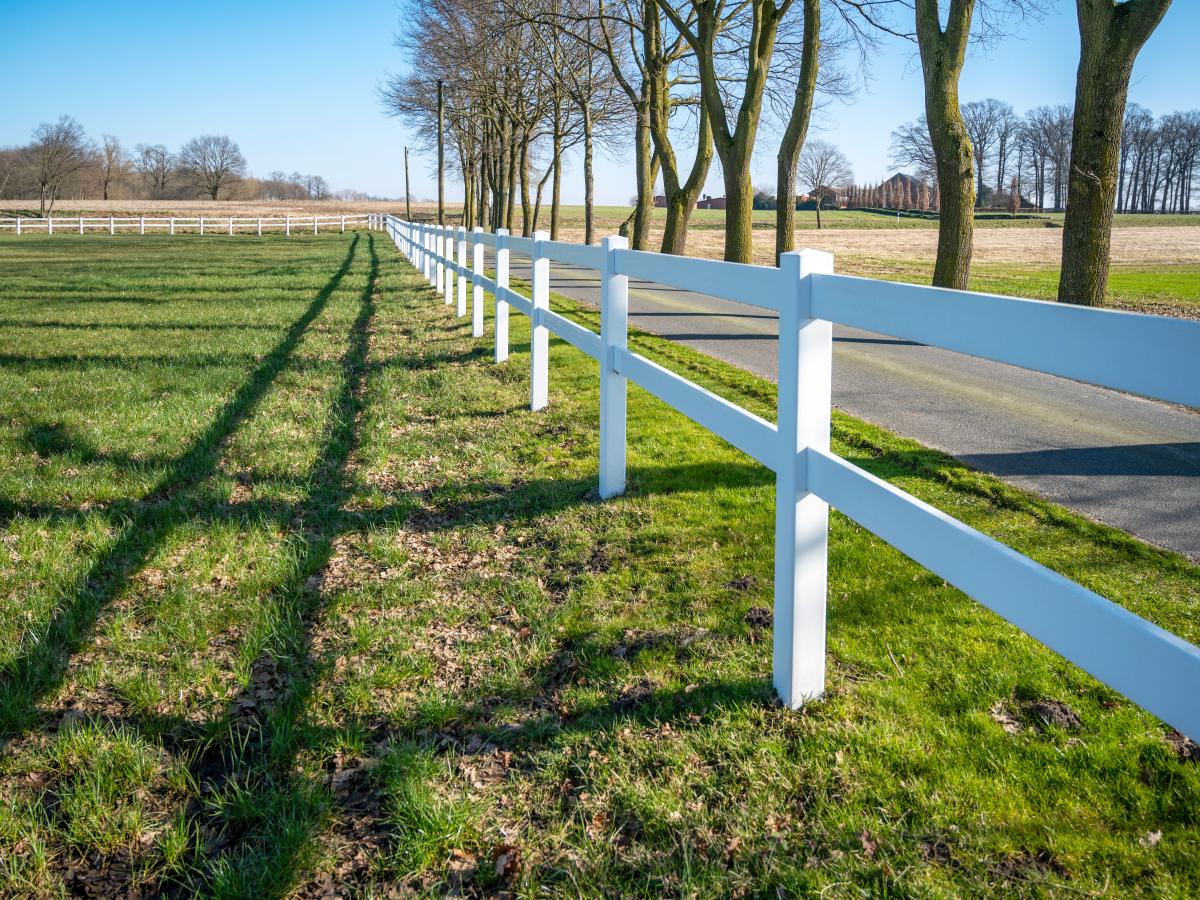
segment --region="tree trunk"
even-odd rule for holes
[[[561,203],[562,149],[562,139],[561,134],[557,129],[553,139],[552,178],[552,197],[550,227],[550,235],[552,240],[558,240]]]
[[[461,222],[463,227],[469,230],[473,219],[474,187],[474,174],[469,167],[464,167],[464,175],[463,179],[464,191],[464,204]]]
[[[526,139],[521,141],[520,154],[520,174],[522,221],[522,236],[527,237],[532,236],[532,226],[533,218],[530,187],[529,183],[531,163],[529,156],[529,141]]]
[[[584,142],[585,221],[585,228],[584,243],[590,245],[594,243],[594,188],[593,165],[593,144],[592,125],[590,109],[585,104],[583,108]]]
[[[1119,156],[1119,162],[1117,182],[1117,193],[1116,208],[1119,212],[1123,208],[1124,204],[1127,158],[1128,154],[1126,149],[1121,148]]]
[[[506,175],[507,186],[507,203],[504,212],[504,225],[512,232],[514,227],[515,217],[517,169],[520,155],[516,146],[517,140],[514,127],[510,133],[511,139],[508,154],[508,167]]]
[[[813,108],[819,61],[820,39],[820,0],[804,0],[804,27],[802,43],[802,60],[792,108],[777,157],[776,260],[784,253],[795,249],[795,224],[796,174],[799,157],[804,144]],[[820,229],[820,203],[818,203],[817,222]]]
[[[688,39],[696,55],[701,97],[712,123],[715,150],[721,162],[726,193],[725,242],[725,261],[748,263],[752,260],[753,189],[750,169],[751,155],[761,117],[763,97],[783,7],[777,7],[772,0],[750,0],[753,18],[745,38],[748,50],[747,67],[735,125],[731,127],[718,65],[717,41],[719,28],[717,5],[712,3],[695,3],[697,14],[693,36]],[[691,34],[692,30],[669,4],[662,4],[661,9],[679,31]]]
[[[744,165],[724,167],[724,184],[726,195],[724,260],[732,262],[747,263],[753,262],[752,228],[753,224],[753,187],[747,158]]]
[[[938,0],[916,0],[916,27],[924,78],[926,113],[935,156],[940,193],[939,238],[933,280],[934,286],[967,289],[973,242],[974,173],[972,145],[964,124],[958,102],[958,84],[969,36],[974,0],[951,0],[946,29],[941,29]]]
[[[653,212],[653,194],[656,175],[655,162],[656,154],[652,151],[649,121],[648,85],[643,79],[642,94],[636,113],[635,140],[635,162],[637,195],[633,217],[631,243],[631,249],[645,250],[649,248],[650,229]]]
[[[1130,77],[1137,53],[1164,15],[1171,0],[1133,0],[1117,6],[1110,0],[1077,0],[1081,48],[1076,90],[1070,166],[1069,200],[1064,225],[1062,266],[1058,294],[1058,300],[1090,306],[1103,305],[1107,286],[1112,220],[1121,133]]]
[[[438,209],[437,213],[439,226],[444,224],[444,117],[443,82],[440,78],[437,82],[437,149]]]
[[[684,255],[690,218],[707,177],[713,155],[712,132],[707,110],[701,105],[697,141],[697,151],[686,181],[680,182],[678,168],[669,133],[669,97],[665,79],[652,112],[652,132],[656,156],[662,172],[666,205],[664,230],[660,251],[665,254]]]

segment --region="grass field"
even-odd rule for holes
[[[1200,215],[1119,215],[1114,218],[1109,304],[1117,308],[1184,317],[1200,317]],[[797,212],[797,246],[828,250],[835,255],[838,272],[917,282],[931,279],[936,250],[937,221],[862,211],[833,210],[822,214],[824,228],[817,230],[814,211]],[[979,218],[975,235],[971,285],[973,289],[1043,299],[1056,299],[1061,245],[1062,213],[1038,213],[1015,221],[989,213]],[[394,201],[339,202],[197,201],[115,201],[82,203],[85,214],[245,216],[377,211],[397,211],[401,204]],[[719,259],[723,254],[723,210],[695,210],[691,220],[688,254]],[[774,259],[774,212],[756,211],[753,241],[755,262],[772,265]],[[613,234],[630,213],[628,207],[602,206],[595,210],[598,234]],[[583,207],[563,206],[561,238],[574,241],[583,240]],[[651,245],[657,248],[666,211],[655,209]],[[413,216],[429,219],[437,212],[434,204],[416,203]],[[80,202],[63,201],[55,215],[80,215]],[[9,200],[0,204],[0,215],[11,214],[22,204]],[[548,210],[544,210],[538,227],[548,228]],[[461,211],[452,205],[448,208],[452,222]]]
[[[514,358],[499,367],[377,233],[206,241],[195,237],[0,239],[0,895],[304,896],[418,894],[786,896],[1195,896],[1200,890],[1200,750],[837,514],[831,521],[829,696],[799,713],[773,705],[769,684],[773,485],[769,473],[636,389],[630,400],[630,493],[613,503],[596,501],[597,385],[594,362],[554,341],[550,408],[528,413],[528,329],[514,317]],[[1200,568],[1016,491],[912,443],[839,415],[833,441],[838,453],[1192,641],[1200,640]],[[774,389],[762,380],[645,334],[632,339],[641,351],[769,417]],[[555,306],[594,326],[595,316],[555,297]]]

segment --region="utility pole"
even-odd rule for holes
[[[438,224],[444,225],[444,148],[443,125],[444,116],[443,93],[443,82],[440,78],[437,83],[438,157]]]
[[[411,194],[409,184],[409,156],[407,146],[404,146],[405,183],[406,221],[412,222],[411,205]]]

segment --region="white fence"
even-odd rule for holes
[[[551,331],[600,363],[599,494],[609,499],[625,488],[626,384],[630,380],[776,472],[776,511],[773,681],[782,700],[793,708],[824,691],[828,504],[837,509],[1046,645],[1185,734],[1200,739],[1200,649],[829,452],[833,322],[1194,407],[1200,406],[1200,322],[1181,320],[835,275],[832,255],[810,249],[783,255],[779,269],[630,251],[624,238],[608,237],[597,247],[550,241],[543,231],[530,238],[411,223],[388,215],[385,226],[400,249],[458,311],[467,315],[467,280],[472,284],[472,334],[484,335],[483,291],[495,296],[495,360],[508,358],[508,310],[513,307],[531,318],[531,407],[536,410],[548,403],[548,335]],[[779,312],[778,415],[774,424],[715,395],[629,349],[627,287],[630,276]],[[601,327],[598,335],[548,309],[550,260],[597,270],[601,277]],[[510,253],[531,257],[532,299],[509,289]],[[483,247],[495,248],[495,278],[484,276]]]
[[[297,232],[317,234],[320,230],[345,232],[347,228],[383,229],[383,214],[366,213],[362,214],[340,214],[320,216],[224,217],[89,217],[18,217],[0,218],[0,229],[12,231],[17,235],[32,233],[93,233],[102,232],[110,234],[134,232],[144,236],[147,232],[174,235],[178,233],[221,234],[229,235],[251,232],[261,236],[264,232],[281,231],[287,235]]]

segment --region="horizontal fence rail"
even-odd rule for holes
[[[259,236],[266,232],[281,231],[285,234],[327,232],[333,230],[344,232],[348,229],[383,230],[384,215],[375,213],[357,213],[303,216],[238,217],[234,216],[150,217],[108,217],[86,216],[64,217],[16,217],[0,218],[0,228],[19,235],[31,233],[59,234],[68,233],[105,233],[110,234],[134,232],[143,235],[149,232],[166,233],[172,235],[185,233],[216,234],[254,233]]]
[[[627,383],[636,384],[776,473],[773,681],[780,698],[793,708],[824,693],[829,504],[1033,637],[1186,735],[1200,739],[1200,649],[831,453],[830,448],[832,325],[837,323],[1167,401],[1200,407],[1200,322],[834,275],[832,256],[812,249],[784,254],[778,269],[632,251],[623,237],[606,237],[598,247],[550,241],[544,231],[527,238],[448,226],[413,223],[388,215],[384,226],[401,251],[451,305],[465,317],[470,284],[472,334],[484,336],[484,291],[494,296],[495,361],[507,360],[510,307],[531,318],[531,409],[548,404],[548,334],[552,332],[600,363],[599,493],[605,500],[625,492]],[[747,411],[628,348],[628,279],[632,277],[773,310],[779,313],[778,415],[775,424]],[[549,310],[549,262],[596,269],[601,279],[599,335]],[[508,284],[511,251],[530,256],[531,297],[514,292]],[[484,274],[484,248],[494,249],[494,276]]]

